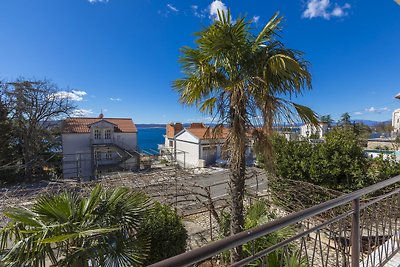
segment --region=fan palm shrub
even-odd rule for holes
[[[66,192],[55,195],[42,195],[35,201],[30,209],[24,208],[9,208],[4,214],[11,220],[0,232],[0,248],[4,253],[0,262],[7,266],[48,266],[51,262],[52,266],[74,266],[78,267],[93,266],[140,266],[145,258],[149,247],[149,241],[147,237],[137,238],[138,228],[152,204],[147,196],[141,193],[133,192],[127,188],[121,187],[105,190],[98,184],[87,198],[75,192]]]
[[[301,256],[296,245],[291,244],[286,247],[274,250],[264,257],[247,264],[246,266],[272,266],[295,267],[301,267],[305,266],[305,258]],[[244,244],[243,247],[243,257],[249,257],[260,251],[264,250],[285,240],[294,235],[296,231],[294,227],[290,226],[278,230],[259,238]],[[245,231],[277,219],[277,217],[275,213],[271,211],[269,206],[264,200],[257,200],[247,208],[245,215]],[[221,238],[229,234],[229,229],[228,225],[230,221],[230,214],[223,211],[221,214],[221,223],[220,228]],[[226,262],[231,252],[225,252],[220,255],[222,260]]]

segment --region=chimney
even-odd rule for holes
[[[191,123],[190,128],[194,129],[195,128],[205,128],[205,127],[203,123]]]
[[[180,123],[170,123],[166,125],[166,134],[168,138],[172,138],[179,132],[183,130],[183,125]]]
[[[175,134],[183,130],[183,125],[180,123],[175,123],[175,128],[174,126]]]

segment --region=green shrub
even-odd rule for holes
[[[285,240],[294,234],[296,230],[291,226],[277,230],[256,240],[243,244],[243,253],[245,258],[253,255],[253,252],[259,252],[267,248]],[[264,200],[258,200],[246,209],[244,228],[247,230],[269,222],[277,218],[276,214],[271,210],[269,205]],[[264,260],[268,261],[268,266],[279,266],[281,261],[285,261],[285,266],[293,266],[286,264],[287,259],[280,248],[271,252]],[[221,220],[220,223],[220,238],[224,238],[230,235],[230,221],[231,217],[229,212],[222,211],[220,215]],[[230,256],[230,251],[226,251],[220,254],[220,259],[225,263],[229,262]],[[264,266],[262,260],[258,259],[246,265],[247,266]],[[291,244],[288,248],[289,254],[296,252],[296,247]]]
[[[370,180],[366,179],[367,173],[368,162],[361,147],[357,136],[351,128],[335,128],[325,136],[326,143],[312,144],[308,142],[288,141],[281,137],[277,137],[273,140],[276,162],[276,167],[278,176],[285,178],[307,182],[344,192],[352,191],[363,187],[370,184]]]
[[[185,252],[187,237],[187,232],[179,216],[169,206],[156,203],[151,211],[145,218],[138,232],[138,236],[149,237],[151,243],[148,257],[145,262],[145,266],[179,254]]]
[[[379,156],[369,160],[370,164],[368,170],[368,176],[372,183],[376,183],[390,178],[400,174],[400,162],[397,161],[395,155],[388,156],[387,158],[384,158],[383,154],[380,154]],[[394,189],[397,185],[392,185],[376,192],[376,194],[381,193],[389,192]]]

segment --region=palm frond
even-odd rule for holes
[[[25,225],[35,227],[42,227],[43,225],[40,221],[35,218],[36,214],[33,212],[25,208],[18,208],[12,207],[5,210],[4,215],[15,221],[21,222]]]
[[[304,122],[309,123],[314,125],[318,125],[319,121],[318,119],[318,115],[311,109],[308,107],[294,103],[293,104],[293,105],[301,118]]]
[[[118,188],[107,190],[98,185],[93,190],[89,196],[85,198],[75,193],[66,192],[58,195],[47,195],[39,197],[30,210],[22,208],[11,208],[5,213],[11,220],[9,224],[0,231],[1,248],[6,254],[0,259],[0,263],[4,263],[8,266],[19,266],[23,265],[36,266],[43,266],[48,258],[54,265],[66,266],[99,266],[100,262],[109,264],[104,266],[132,266],[139,265],[146,256],[149,242],[147,239],[137,239],[136,233],[145,213],[151,209],[152,203],[149,198],[142,193],[133,192],[125,188]]]
[[[262,30],[257,36],[252,45],[252,50],[253,52],[257,50],[260,46],[267,42],[271,41],[271,35],[277,34],[275,33],[280,30],[279,26],[282,20],[282,17],[278,17],[280,12],[276,12],[267,23]]]

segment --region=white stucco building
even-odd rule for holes
[[[69,118],[64,120],[62,130],[63,173],[64,178],[78,178],[89,179],[94,177],[99,173],[103,171],[120,170],[120,169],[131,170],[138,168],[139,158],[137,151],[137,129],[131,118],[104,118],[101,113],[98,118]]]
[[[298,126],[281,126],[277,127],[274,127],[274,131],[280,135],[281,136],[285,137],[286,140],[291,141],[298,140],[300,136],[300,127]]]
[[[176,160],[177,163],[186,168],[206,167],[215,163],[217,159],[227,158],[227,155],[223,155],[222,148],[229,131],[227,128],[222,128],[214,133],[212,128],[208,127],[201,123],[192,123],[189,128],[185,128],[179,123],[174,124],[168,124],[166,127],[165,143],[160,147],[164,152],[167,151],[167,155],[172,160]],[[248,161],[253,160],[252,146],[249,145],[246,150],[246,157]]]
[[[309,138],[313,136],[315,136],[319,138],[320,139],[327,133],[328,129],[328,125],[325,123],[320,122],[317,126],[310,124],[305,124],[300,127],[300,136],[304,138]]]
[[[394,136],[398,136],[400,133],[400,109],[397,109],[393,111],[392,116],[392,125],[393,129],[392,134]]]

